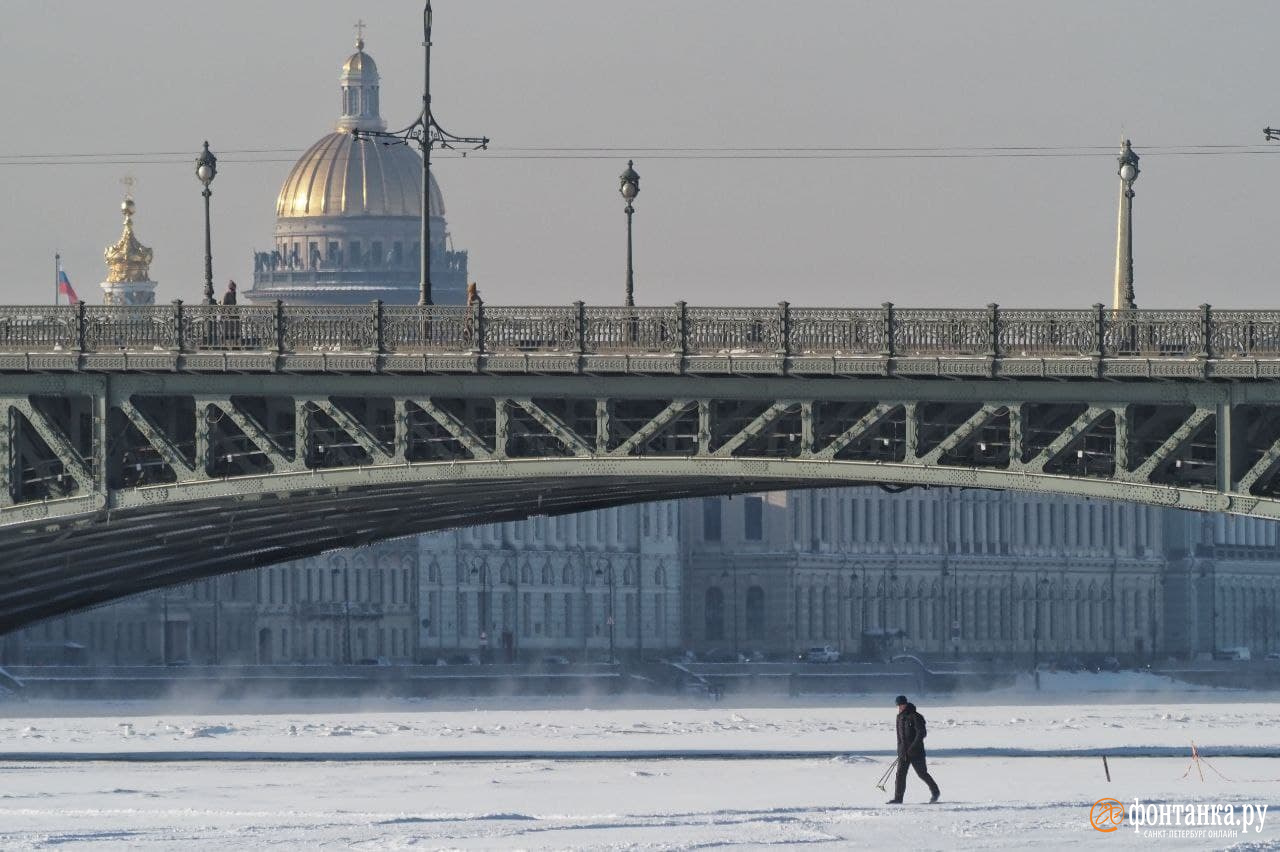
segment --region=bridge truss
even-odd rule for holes
[[[98,328],[90,311],[71,312],[72,331],[49,332],[51,317],[0,323],[0,460],[0,631],[138,591],[420,531],[676,497],[858,483],[996,488],[1116,499],[1280,518],[1280,354],[1266,350],[1279,319],[1257,314],[1225,335],[1210,312],[1048,312],[1009,331],[998,312],[827,312],[824,350],[800,309],[715,309],[718,321],[689,309],[584,309],[493,309],[506,329],[480,352],[476,340],[482,314],[464,309],[406,308],[407,321],[376,304],[370,309],[106,309]],[[1237,338],[1253,349],[1225,357],[1224,342]]]

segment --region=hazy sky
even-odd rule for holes
[[[626,233],[616,179],[638,148],[1106,147],[1090,156],[791,159],[692,159],[636,151],[642,185],[635,216],[638,302],[852,304],[1084,306],[1111,297],[1117,186],[1115,151],[1123,131],[1143,157],[1135,204],[1136,291],[1143,307],[1274,306],[1280,217],[1280,153],[1176,156],[1153,149],[1191,145],[1258,145],[1265,125],[1280,124],[1274,40],[1280,31],[1280,2],[1116,2],[761,0],[436,0],[433,73],[435,113],[448,130],[492,137],[495,153],[438,163],[454,245],[470,250],[472,276],[490,303],[620,302]],[[338,74],[363,17],[367,43],[382,72],[383,114],[393,126],[410,122],[420,102],[420,3],[415,0],[222,0],[216,4],[184,0],[5,0],[0,42],[6,134],[0,144],[0,301],[49,302],[55,246],[81,295],[100,303],[104,248],[118,237],[122,176],[136,176],[137,234],[155,250],[160,299],[199,299],[203,270],[201,197],[191,164],[205,137],[223,157],[213,196],[215,284],[252,280],[252,249],[270,246],[277,190],[299,152],[331,128],[339,113]],[[13,154],[148,154],[132,166],[100,157],[78,164],[34,165]],[[584,158],[498,159],[527,147],[618,149]],[[232,154],[247,149],[288,149],[271,154]],[[190,152],[171,163],[155,152]]]

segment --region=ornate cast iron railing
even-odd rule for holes
[[[954,309],[898,308],[888,302],[878,308],[802,308],[783,302],[772,308],[688,307],[683,301],[667,307],[506,306],[336,306],[208,306],[177,303],[161,306],[0,306],[0,353],[209,352],[431,354],[535,353],[580,355],[859,357],[1238,359],[1280,358],[1280,311],[1213,310],[1206,304],[1195,310],[1114,311],[1097,304],[1088,310]]]

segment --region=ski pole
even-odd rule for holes
[[[897,767],[900,759],[895,759],[886,770],[877,784],[877,788],[883,791],[884,790],[888,780]]]

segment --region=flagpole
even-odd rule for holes
[[[61,272],[60,261],[60,253],[55,249],[55,261],[54,292],[55,297],[54,306],[58,305],[59,285],[59,273]]]

